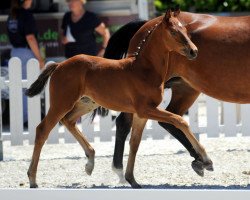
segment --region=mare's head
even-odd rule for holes
[[[164,34],[163,35],[165,43],[166,46],[169,51],[174,51],[186,57],[191,60],[196,58],[197,56],[198,50],[194,43],[191,41],[187,33],[186,29],[177,18],[180,12],[179,8],[177,10],[173,12],[170,10],[168,10],[162,20]]]

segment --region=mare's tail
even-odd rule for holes
[[[106,58],[113,59],[121,59],[126,53],[128,49],[130,40],[131,40],[134,35],[146,22],[147,21],[133,21],[123,26],[117,31],[113,34],[108,43],[107,47],[105,51],[104,57]]]
[[[113,59],[118,59],[116,60],[123,58],[125,54],[126,55],[129,45],[130,40],[131,40],[134,35],[146,22],[147,21],[142,20],[140,21],[133,21],[123,26],[117,31],[115,32],[109,40],[108,44],[105,51],[104,58]],[[108,115],[109,111],[108,109],[101,107],[99,107],[93,111],[92,116],[92,121],[97,113],[103,117]]]
[[[46,68],[39,76],[35,82],[30,86],[30,88],[25,91],[25,95],[29,96],[27,97],[32,97],[39,94],[44,88],[48,80],[48,79],[52,74],[57,67],[58,65],[58,63],[53,63],[46,67]]]

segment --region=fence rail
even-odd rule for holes
[[[30,145],[34,143],[35,131],[36,127],[41,120],[41,96],[45,99],[45,110],[47,111],[49,107],[49,96],[48,83],[45,89],[44,95],[34,97],[28,99],[28,130],[24,132],[23,125],[22,89],[30,86],[36,79],[40,73],[39,64],[36,59],[31,59],[27,64],[27,80],[22,80],[21,76],[21,61],[17,58],[12,58],[9,62],[9,80],[4,80],[1,76],[0,83],[0,90],[9,88],[10,114],[10,133],[4,133],[2,136],[3,140],[10,140],[12,145],[23,145],[23,140],[28,140]],[[219,137],[222,133],[226,136],[233,137],[240,133],[244,136],[250,136],[250,104],[240,105],[229,103],[224,103],[202,94],[189,110],[188,116],[185,118],[189,121],[192,131],[195,133],[207,133],[207,137]],[[96,137],[100,137],[100,141],[111,141],[113,136],[115,136],[114,122],[111,119],[111,114],[105,118],[100,119],[97,129],[96,127],[96,122],[91,124],[89,118],[83,116],[80,123],[78,124],[79,128],[83,130],[89,140],[93,142]],[[70,133],[58,124],[52,131],[48,140],[48,143],[53,144],[59,143],[59,139],[64,139],[64,143],[74,143],[76,141]],[[149,138],[156,139],[163,139],[166,137],[170,137],[165,130],[160,127],[156,121],[149,121],[143,135],[143,139]],[[167,89],[163,103],[163,105],[167,105],[171,97],[171,91]]]

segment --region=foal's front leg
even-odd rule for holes
[[[191,131],[186,121],[180,116],[167,111],[163,110],[159,108],[146,108],[144,112],[139,114],[139,116],[143,118],[147,118],[155,120],[162,122],[171,124],[182,131],[185,135],[191,144],[192,146],[199,156],[198,160],[193,161],[192,166],[196,172],[197,173],[202,176],[203,176],[204,172],[203,170],[204,168],[211,171],[213,170],[213,164],[211,160],[208,156],[205,150],[200,144],[197,140],[194,135]]]
[[[171,87],[172,91],[172,97],[170,102],[166,110],[172,113],[182,116],[191,106],[198,97],[200,93],[194,89],[192,87],[182,80],[178,80],[177,84],[173,83]],[[201,161],[200,156],[198,151],[197,153],[188,139],[182,131],[174,126],[172,124],[168,123],[159,122],[160,127],[161,126],[174,136],[177,140],[181,142],[184,147],[188,150],[191,156],[195,158],[196,159],[192,162],[192,166],[194,170],[198,175],[203,176],[206,163],[204,165]],[[212,168],[210,169],[206,168],[209,170],[212,170]]]
[[[125,182],[123,170],[123,158],[125,142],[127,137],[130,132],[133,120],[133,114],[131,113],[125,113],[121,112],[119,116],[116,119],[116,130],[115,145],[113,158],[112,167],[113,171],[117,174],[120,180],[120,183],[124,183]]]
[[[134,168],[135,158],[140,144],[143,131],[147,121],[147,119],[145,119],[139,118],[137,114],[134,114],[133,117],[132,131],[130,141],[130,148],[126,171],[125,175],[125,179],[129,182],[133,189],[134,188],[141,188],[141,187],[136,181],[134,177],[134,172],[133,174]]]

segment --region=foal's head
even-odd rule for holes
[[[182,55],[186,56],[187,58],[191,60],[196,58],[197,57],[198,49],[190,39],[187,33],[186,29],[177,18],[180,12],[179,8],[178,10],[177,10],[173,12],[170,10],[168,10],[163,18],[162,25],[163,23],[164,29],[164,36],[168,38],[164,39],[166,47],[167,47],[169,51],[174,51],[181,54]]]

